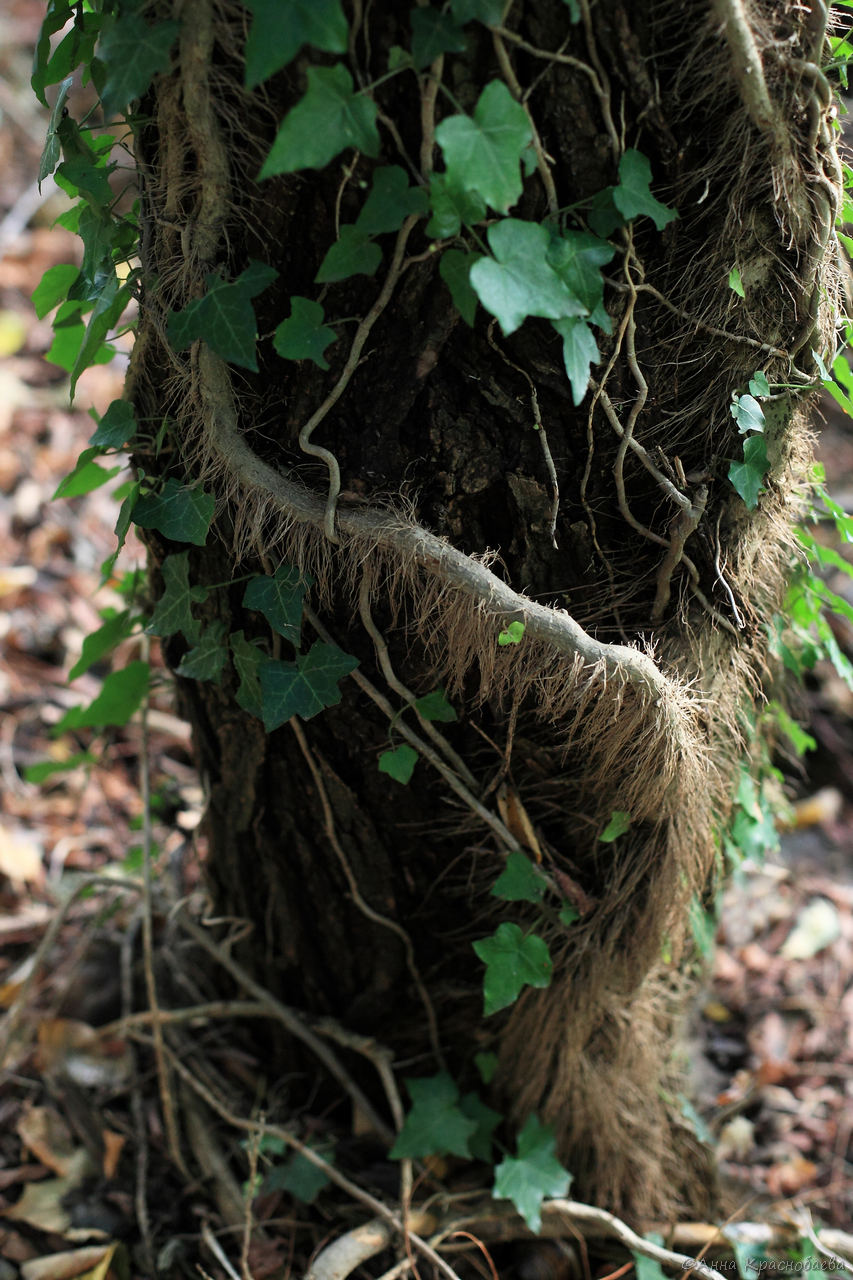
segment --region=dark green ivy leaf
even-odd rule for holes
[[[405,785],[410,781],[418,759],[418,752],[407,744],[402,744],[396,748],[387,750],[380,755],[378,763],[379,771],[389,776],[400,784]]]
[[[72,0],[48,0],[40,30],[34,58],[31,86],[43,106],[47,106],[44,90],[46,86],[55,82],[48,78],[48,69],[52,61],[51,37],[64,26],[73,15]]]
[[[471,283],[484,307],[497,318],[505,335],[511,335],[529,315],[553,319],[585,315],[586,309],[548,262],[550,232],[539,224],[506,217],[492,226],[488,230],[488,241],[494,257],[479,259],[470,272]]]
[[[651,217],[659,231],[678,216],[676,211],[664,205],[653,196],[650,189],[652,175],[651,166],[647,158],[634,148],[629,148],[622,155],[619,165],[619,185],[613,189],[613,201],[622,215],[629,220],[642,215]]]
[[[435,721],[443,723],[450,723],[456,721],[458,717],[456,712],[441,690],[435,690],[415,700],[413,705],[421,717],[428,721]]]
[[[90,437],[89,444],[102,450],[120,449],[135,436],[137,428],[133,406],[128,401],[114,400],[100,418],[95,431]]]
[[[204,545],[214,512],[215,502],[214,496],[198,488],[187,488],[171,476],[166,481],[161,491],[144,495],[138,498],[132,512],[133,522],[144,528],[156,530],[172,541]]]
[[[446,239],[459,235],[462,225],[473,226],[486,218],[486,203],[477,191],[469,191],[451,181],[447,174],[438,174],[431,177],[429,196],[432,217],[426,227],[427,235],[440,239]]]
[[[399,230],[408,216],[412,214],[422,215],[428,211],[429,197],[425,187],[410,186],[406,172],[400,166],[385,166],[374,171],[371,190],[355,224],[358,230],[369,235],[383,234]]]
[[[489,1085],[496,1074],[499,1064],[498,1056],[495,1052],[489,1051],[475,1053],[474,1061],[483,1083]]]
[[[235,670],[240,681],[235,700],[241,708],[258,719],[262,719],[262,698],[259,674],[261,663],[267,660],[267,655],[258,643],[247,640],[242,630],[231,633],[230,642]]]
[[[456,22],[465,23],[472,20],[477,20],[487,25],[499,26],[501,23],[504,5],[504,0],[451,0],[451,9]]]
[[[245,84],[251,89],[291,62],[305,43],[329,53],[346,53],[348,45],[348,25],[339,0],[286,0],[245,0],[253,18],[245,50]]]
[[[107,349],[113,355],[113,348],[106,343],[107,334],[116,327],[132,296],[132,290],[128,284],[121,285],[114,274],[103,287],[96,301],[88,321],[83,338],[70,371],[70,393],[72,398],[80,375],[88,368],[99,362],[100,355]]]
[[[444,119],[436,129],[436,139],[442,151],[449,181],[458,188],[477,192],[496,212],[505,213],[520,198],[522,187],[520,156],[532,137],[530,122],[523,108],[513,97],[503,80],[493,80],[485,87],[476,105],[473,116],[455,115]]]
[[[41,320],[56,306],[65,299],[71,287],[79,274],[79,268],[72,264],[59,264],[47,269],[32,294],[32,301],[37,317]]]
[[[300,360],[311,359],[324,371],[330,368],[324,354],[328,346],[337,340],[337,332],[324,324],[324,311],[322,305],[305,297],[295,296],[290,299],[291,305],[291,316],[279,324],[273,336],[273,344],[277,353],[285,359]]]
[[[380,247],[373,242],[366,233],[354,225],[341,225],[338,239],[329,248],[315,277],[316,283],[329,283],[339,281],[360,274],[371,276],[375,273],[381,262],[382,254]]]
[[[569,231],[552,240],[547,259],[575,297],[580,300],[589,314],[588,323],[597,325],[609,333],[611,329],[611,320],[604,306],[604,283],[601,268],[612,260],[616,249],[605,240],[584,231]]]
[[[199,339],[204,340],[223,360],[257,371],[256,347],[257,327],[251,300],[265,290],[277,276],[276,270],[268,265],[253,260],[234,282],[227,282],[214,272],[206,276],[207,292],[204,297],[191,301],[182,311],[169,313],[167,328],[169,340],[176,351],[181,351]]]
[[[299,570],[285,564],[280,564],[272,577],[259,575],[249,581],[244,592],[243,606],[261,613],[276,632],[298,648],[300,641],[303,601],[306,589],[310,583],[300,574]]]
[[[68,680],[73,681],[89,669],[131,634],[137,621],[132,615],[129,610],[125,610],[108,619],[98,628],[83,639],[81,655],[69,672]]]
[[[476,954],[486,965],[484,984],[484,1016],[488,1016],[514,1003],[524,986],[544,988],[551,984],[552,964],[546,943],[535,934],[524,934],[518,925],[504,921],[491,936],[472,943]]]
[[[470,1152],[472,1157],[488,1163],[492,1162],[492,1134],[503,1117],[499,1113],[482,1102],[478,1094],[472,1091],[462,1097],[459,1104],[461,1112],[476,1124],[476,1129],[469,1139]]]
[[[98,696],[86,707],[74,707],[68,710],[56,726],[55,733],[86,727],[99,728],[125,725],[141,704],[149,686],[149,663],[136,661],[123,668],[108,675]]]
[[[341,699],[339,681],[358,666],[358,660],[332,644],[315,642],[308,653],[298,655],[294,663],[271,659],[263,663],[260,668],[263,719],[267,731],[272,732],[296,714],[306,721],[328,706],[337,705]]]
[[[72,78],[68,77],[62,82],[53,108],[50,114],[45,144],[41,155],[38,173],[39,188],[42,181],[53,172],[60,160],[61,148],[58,132],[59,126],[62,121],[65,108],[65,102],[72,84]]]
[[[536,903],[540,902],[544,895],[546,885],[543,876],[526,856],[517,851],[511,851],[508,856],[505,868],[491,889],[492,895],[506,901],[526,901]]]
[[[576,317],[570,317],[551,321],[552,325],[563,340],[563,356],[566,372],[571,385],[574,406],[579,406],[583,400],[588,387],[590,366],[598,362],[601,358],[592,330],[584,319]]]
[[[324,1170],[313,1163],[300,1152],[293,1152],[284,1164],[273,1169],[265,1178],[261,1188],[261,1194],[268,1194],[274,1191],[285,1191],[303,1203],[308,1205],[313,1204],[320,1192],[328,1185],[330,1180]],[[319,1149],[318,1153],[330,1164],[334,1164],[334,1152]]]
[[[53,499],[78,497],[93,491],[112,479],[122,468],[118,466],[107,470],[92,460],[101,453],[97,446],[85,450],[81,453],[73,470],[61,481],[53,495]]]
[[[560,1164],[555,1155],[556,1143],[552,1127],[540,1124],[536,1117],[531,1115],[518,1136],[517,1157],[507,1157],[496,1167],[493,1198],[510,1200],[535,1234],[541,1228],[541,1204],[546,1197],[564,1197],[572,1181],[572,1175]]]
[[[181,633],[191,645],[198,640],[201,628],[200,622],[193,616],[191,608],[193,603],[203,603],[209,593],[206,588],[189,584],[189,552],[184,552],[166,557],[162,564],[163,592],[156,604],[150,620],[145,629],[150,634],[163,637]]]
[[[208,625],[203,632],[197,645],[185,654],[177,668],[177,675],[195,680],[219,682],[227,656],[227,626],[223,620],[215,620]]]
[[[465,33],[449,14],[445,14],[438,10],[427,6],[412,10],[410,16],[412,31],[412,55],[416,69],[421,70],[429,65],[442,54],[448,52],[464,52],[466,48],[466,40]]]
[[[439,265],[439,274],[449,289],[453,303],[467,324],[473,328],[478,298],[470,282],[470,271],[474,264],[482,259],[483,255],[463,252],[455,249],[449,249],[442,254]]]
[[[139,14],[125,7],[102,35],[98,49],[98,57],[107,70],[100,94],[105,116],[109,117],[118,113],[130,102],[144,95],[155,74],[168,70],[170,51],[180,29],[180,23],[175,21],[160,21],[150,26]]]
[[[612,232],[625,225],[626,220],[614,203],[614,187],[607,187],[593,196],[588,217],[588,222],[591,229],[598,237],[607,238]]]
[[[732,461],[729,467],[728,478],[750,511],[755,509],[769,463],[764,435],[755,434],[744,438],[742,462]]]
[[[449,1073],[443,1071],[430,1078],[405,1080],[413,1105],[390,1153],[392,1159],[418,1158],[430,1155],[451,1154],[466,1158],[471,1157],[470,1140],[477,1129],[477,1122],[464,1114],[459,1105],[459,1090]]]
[[[323,168],[342,150],[352,146],[371,158],[379,155],[380,143],[376,122],[377,107],[369,96],[355,94],[352,77],[343,66],[337,64],[331,67],[310,67],[307,72],[308,89],[305,95],[286,115],[260,172],[262,178],[306,168]]]

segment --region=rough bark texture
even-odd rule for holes
[[[726,479],[738,442],[729,399],[761,367],[782,383],[821,341],[820,262],[831,230],[832,148],[810,67],[821,55],[801,6],[773,3],[743,16],[762,61],[773,117],[768,123],[749,99],[723,27],[704,2],[667,5],[601,0],[573,27],[561,0],[518,0],[506,24],[528,46],[568,53],[577,65],[548,61],[474,23],[468,57],[448,60],[445,81],[466,111],[507,55],[530,102],[562,207],[579,206],[616,180],[615,149],[637,145],[651,161],[658,195],[681,214],[662,234],[644,217],[617,244],[607,302],[615,334],[603,342],[606,396],[574,407],[555,333],[533,320],[507,340],[481,310],[473,330],[455,313],[420,221],[408,240],[410,263],[373,331],[348,389],[314,436],[341,464],[343,511],[384,499],[468,554],[497,553],[496,572],[519,592],[564,609],[602,641],[655,642],[662,671],[692,683],[695,762],[674,747],[671,772],[655,776],[655,736],[633,709],[639,695],[613,684],[567,702],[579,670],[570,663],[524,685],[503,653],[504,675],[481,691],[483,627],[499,630],[482,612],[452,628],[454,602],[421,565],[415,580],[353,540],[318,551],[319,539],[286,542],[286,520],[245,493],[219,516],[220,539],[192,556],[198,581],[219,584],[233,572],[229,537],[236,529],[246,571],[300,550],[319,583],[311,598],[324,626],[396,708],[357,608],[361,571],[372,572],[371,607],[399,679],[420,695],[449,677],[460,722],[439,727],[474,777],[470,789],[526,843],[507,806],[517,796],[531,821],[546,868],[582,910],[574,930],[552,925],[555,982],[487,1022],[480,1017],[480,971],[469,945],[507,915],[489,892],[506,849],[423,759],[405,790],[377,770],[377,754],[389,745],[389,721],[356,683],[345,681],[342,702],[297,732],[289,724],[270,735],[236,705],[233,672],[221,685],[181,681],[208,793],[209,883],[218,908],[254,924],[242,951],[265,982],[287,1001],[385,1041],[414,1076],[437,1070],[425,1009],[398,926],[402,925],[438,1023],[441,1050],[456,1077],[469,1081],[474,1051],[496,1045],[502,1058],[494,1097],[518,1119],[535,1109],[555,1122],[579,1191],[640,1212],[701,1203],[708,1189],[688,1130],[667,1105],[686,902],[713,866],[713,825],[725,822],[731,764],[741,751],[736,703],[758,689],[764,660],[762,627],[778,596],[787,512],[806,451],[795,428],[797,394],[781,392],[767,409],[771,472],[761,509],[750,517]],[[277,122],[304,90],[306,65],[330,60],[307,52],[252,97],[240,90],[241,12],[193,0],[175,74],[159,79],[139,141],[145,183],[145,268],[150,278],[130,390],[144,414],[173,412],[189,470],[200,460],[230,494],[240,488],[206,445],[197,358],[172,355],[161,338],[164,309],[184,305],[211,268],[233,277],[254,257],[272,263],[280,275],[257,305],[262,338],[287,314],[291,295],[317,296],[314,276],[339,224],[355,221],[376,162],[346,153],[325,169],[254,183]],[[299,452],[298,433],[345,365],[349,339],[330,348],[331,372],[283,360],[262,340],[257,374],[238,373],[233,383],[242,435],[257,456],[324,495],[327,467]],[[674,568],[669,602],[655,610],[680,511],[635,453],[622,458],[606,399],[623,430],[629,419],[660,474],[705,507],[686,542],[697,576]],[[376,91],[406,153],[382,124],[383,163],[423,164],[416,78],[409,72]],[[391,45],[408,43],[408,14],[390,0],[375,0],[354,38],[350,62],[368,82],[385,70]],[[380,272],[329,287],[327,317],[363,317],[379,293],[394,247],[387,235]],[[265,634],[234,586],[208,606],[234,630]],[[633,829],[617,849],[596,840],[611,809],[631,808]],[[561,491],[554,540],[549,533],[554,490],[530,394],[533,385]],[[516,215],[544,218],[546,192],[532,177]],[[614,746],[591,752],[585,717],[595,713]],[[196,98],[207,77],[217,144]],[[727,286],[736,265],[748,290],[742,301]],[[444,649],[448,635],[481,663]],[[282,1071],[300,1059],[280,1047]],[[625,481],[621,511],[613,467]],[[439,93],[437,118],[454,110]],[[666,937],[677,960],[660,959]]]

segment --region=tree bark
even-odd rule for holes
[[[779,384],[807,383],[833,326],[822,273],[837,181],[818,64],[824,28],[795,4],[678,3],[581,2],[578,24],[560,0],[517,0],[502,35],[473,23],[466,57],[447,59],[443,74],[455,102],[471,112],[483,85],[498,75],[528,102],[540,137],[540,175],[528,178],[516,216],[544,220],[551,200],[585,218],[591,198],[616,182],[620,153],[635,146],[651,161],[656,196],[680,213],[662,232],[645,216],[615,234],[605,302],[613,325],[584,403],[575,407],[555,333],[535,319],[507,339],[481,308],[472,329],[455,312],[421,221],[382,243],[382,267],[328,287],[326,317],[364,317],[379,298],[397,257],[405,264],[344,392],[312,437],[336,458],[343,476],[336,545],[263,486],[264,467],[293,474],[323,504],[327,463],[300,450],[299,431],[344,371],[355,322],[340,326],[329,369],[279,359],[267,339],[295,296],[316,297],[315,274],[340,225],[355,222],[376,164],[401,164],[423,180],[437,159],[422,121],[460,109],[429,86],[443,70],[397,76],[375,92],[384,114],[380,160],[346,152],[324,169],[256,181],[279,119],[303,94],[307,67],[331,60],[307,49],[258,93],[242,90],[243,11],[190,0],[175,72],[157,80],[140,134],[146,291],[129,389],[142,417],[171,414],[182,476],[206,481],[222,494],[215,541],[191,554],[195,581],[211,585],[290,560],[314,577],[304,641],[328,637],[360,661],[337,706],[269,733],[236,703],[237,682],[179,681],[208,795],[208,879],[218,912],[252,922],[241,956],[280,999],[388,1044],[409,1075],[431,1075],[445,1064],[464,1087],[477,1050],[496,1048],[501,1060],[491,1099],[519,1122],[532,1110],[556,1124],[577,1192],[639,1214],[705,1206],[710,1190],[697,1145],[669,1098],[679,1087],[673,1057],[688,945],[687,903],[707,886],[730,801],[730,774],[743,751],[737,710],[759,693],[767,658],[764,624],[779,604],[793,494],[807,463],[796,390],[782,390],[765,406],[770,472],[759,508],[749,513],[726,477],[740,440],[728,408],[758,368]],[[547,991],[527,990],[511,1010],[482,1018],[482,969],[470,946],[508,916],[489,889],[514,845],[540,863],[579,915],[574,925],[548,925],[556,976]],[[631,682],[615,647],[612,665],[558,653],[534,635],[501,649],[496,636],[511,614],[443,579],[431,551],[394,552],[393,538],[356,531],[380,507],[390,524],[424,527],[470,557],[493,556],[492,573],[530,601],[568,613],[598,643],[652,648],[665,695]],[[248,464],[210,430],[224,404],[211,392],[203,351],[177,357],[163,340],[164,315],[199,294],[207,270],[233,278],[254,258],[273,264],[279,278],[258,300],[259,372],[233,375],[229,395]],[[377,769],[377,758],[408,727],[425,736],[394,679],[418,696],[443,686],[459,715],[430,746],[445,771],[423,756],[405,789]],[[354,25],[348,65],[368,84],[384,72],[392,45],[409,46],[408,12],[377,0]],[[248,637],[269,635],[237,584],[210,597],[207,612]],[[616,845],[598,840],[612,810],[630,811],[631,829]],[[281,1044],[277,1067],[305,1066],[297,1046]],[[174,638],[163,647],[175,667],[184,649]],[[170,547],[151,539],[154,570]],[[743,300],[729,286],[733,267],[745,284]],[[149,475],[163,463],[139,451]]]

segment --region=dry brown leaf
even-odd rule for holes
[[[71,1019],[44,1019],[38,1028],[38,1063],[43,1071],[64,1075],[75,1083],[85,1087],[119,1087],[128,1081],[132,1070],[132,1057],[127,1042],[119,1039],[105,1039],[93,1028],[86,1023]]]
[[[48,1107],[29,1106],[25,1109],[17,1123],[17,1133],[26,1148],[47,1167],[60,1176],[66,1176],[73,1167],[75,1148],[68,1128],[58,1112]]]
[[[515,789],[511,784],[504,782],[499,787],[496,794],[497,805],[502,821],[519,844],[528,849],[533,853],[537,863],[542,864],[542,851],[528,815]]]
[[[57,1253],[25,1263],[21,1268],[22,1280],[106,1280],[114,1257],[119,1246],[115,1243],[107,1245],[89,1246],[84,1248]]]
[[[63,1204],[64,1198],[93,1170],[86,1150],[81,1148],[75,1153],[68,1173],[64,1176],[28,1184],[22,1196],[15,1204],[0,1210],[0,1214],[11,1220],[23,1222],[39,1230],[63,1235],[71,1228],[71,1219]]]
[[[126,1136],[108,1129],[102,1129],[103,1153],[103,1171],[105,1178],[112,1179],[115,1175],[121,1153],[126,1143]]]
[[[766,1183],[769,1193],[775,1197],[789,1197],[797,1194],[813,1182],[818,1172],[817,1164],[800,1156],[787,1161],[773,1165],[766,1170]]]

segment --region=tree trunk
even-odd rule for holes
[[[690,952],[688,906],[704,899],[730,809],[733,771],[750,748],[743,717],[768,678],[765,625],[779,608],[795,494],[809,459],[798,405],[833,332],[823,256],[832,232],[838,177],[822,72],[823,5],[608,1],[579,2],[580,22],[560,0],[516,0],[501,36],[478,22],[466,27],[468,51],[379,84],[381,156],[346,151],[325,167],[257,180],[280,119],[305,93],[307,67],[334,61],[310,48],[256,92],[243,90],[244,13],[237,5],[185,0],[175,71],[156,80],[139,135],[146,286],[129,388],[141,418],[172,417],[176,474],[218,492],[217,538],[191,554],[194,581],[213,585],[290,563],[312,578],[301,646],[331,641],[359,660],[337,706],[269,732],[237,703],[238,675],[230,664],[222,682],[179,681],[208,793],[208,879],[218,912],[252,921],[241,957],[283,1001],[386,1043],[409,1076],[430,1076],[445,1065],[463,1088],[472,1082],[474,1053],[496,1049],[500,1062],[490,1100],[519,1124],[532,1112],[554,1123],[578,1193],[639,1214],[705,1206],[709,1178],[678,1106],[677,1028]],[[438,266],[445,250],[415,217],[378,239],[382,266],[324,288],[326,323],[339,322],[328,369],[278,357],[269,338],[296,297],[321,297],[315,275],[339,227],[355,223],[378,165],[400,165],[415,184],[441,163],[431,130],[454,111],[472,112],[484,85],[498,77],[529,105],[539,142],[515,217],[539,223],[557,208],[586,221],[594,196],[617,183],[626,148],[650,160],[656,198],[680,215],[659,230],[649,215],[612,229],[605,302],[610,322],[585,400],[575,405],[557,333],[535,318],[507,337],[481,306],[471,328],[454,307]],[[255,258],[275,266],[279,277],[256,301],[259,371],[230,370],[201,343],[179,356],[164,341],[166,315],[202,294],[208,271],[233,279]],[[555,973],[548,989],[527,988],[510,1008],[483,1018],[482,965],[471,947],[508,919],[547,936]],[[749,511],[727,476],[743,445],[729,406],[760,369],[778,389],[763,403],[768,464],[762,499]],[[363,86],[385,73],[392,46],[410,47],[409,13],[388,0],[352,7],[348,67]],[[549,878],[549,907],[501,900],[490,892],[511,850],[522,850]],[[206,617],[282,649],[237,582],[208,598]],[[379,754],[412,739],[419,761],[405,787],[377,768]],[[458,718],[424,724],[406,703],[441,687]],[[299,431],[349,371],[347,386],[300,449]],[[330,454],[343,476],[333,529],[327,512]],[[599,839],[614,811],[631,815],[629,829],[611,843]],[[305,1064],[294,1045],[279,1045],[277,1068]],[[377,313],[359,354],[350,346],[370,308]],[[526,624],[518,645],[497,640],[512,619]],[[175,637],[163,646],[174,667],[187,647]],[[138,452],[147,474],[163,472],[162,459]],[[154,567],[173,547],[151,536]]]

